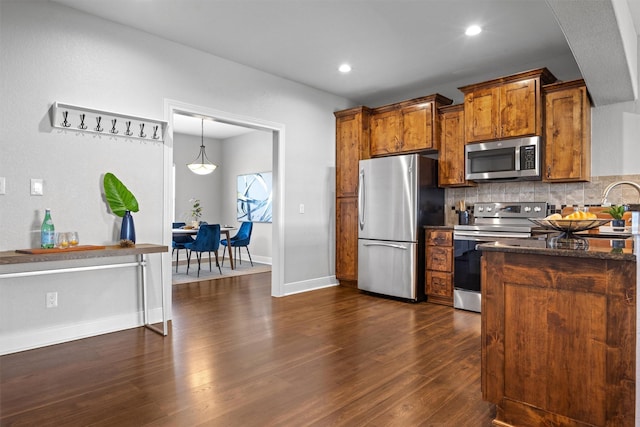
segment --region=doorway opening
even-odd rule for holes
[[[173,162],[174,141],[173,134],[175,114],[204,118],[225,124],[243,127],[250,129],[270,132],[272,137],[273,214],[272,219],[272,244],[271,295],[275,297],[284,295],[284,280],[283,276],[284,264],[284,234],[282,220],[283,216],[284,196],[284,125],[255,118],[236,115],[202,106],[195,105],[173,100],[165,100],[165,118],[169,123],[169,130],[165,138],[164,191],[164,223],[170,222],[174,215],[173,194],[174,185]],[[171,267],[172,257],[168,254],[163,270],[164,282],[171,284]],[[170,229],[164,235],[165,242],[170,242],[171,236]],[[171,307],[171,301],[168,301],[168,307]],[[166,293],[171,296],[171,291]]]

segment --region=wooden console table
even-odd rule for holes
[[[165,310],[165,292],[163,280],[161,284],[162,308],[162,329],[149,323],[147,300],[147,283],[145,271],[147,262],[146,255],[153,253],[165,253],[169,251],[167,246],[151,244],[137,244],[133,247],[125,248],[118,246],[107,246],[100,249],[72,251],[57,251],[53,250],[49,253],[39,254],[28,254],[9,251],[0,252],[0,266],[4,265],[27,264],[32,265],[42,262],[63,261],[135,255],[137,260],[133,262],[115,263],[53,269],[40,269],[7,273],[0,273],[0,279],[85,271],[132,267],[139,267],[140,275],[139,282],[142,288],[143,314],[144,326],[164,336],[167,336],[167,322]]]

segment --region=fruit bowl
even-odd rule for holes
[[[560,234],[549,239],[549,247],[557,249],[571,249],[586,250],[589,246],[588,240],[582,236],[574,234],[575,233],[592,229],[599,227],[611,221],[610,219],[550,219],[528,218],[531,222],[545,229],[560,231]]]
[[[557,219],[555,220],[549,219],[529,218],[529,221],[546,229],[551,229],[567,233],[573,233],[588,230],[599,227],[608,223],[611,222],[611,219]]]

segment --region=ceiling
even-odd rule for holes
[[[179,133],[201,137],[202,135],[206,138],[221,139],[225,139],[256,131],[255,129],[224,123],[207,118],[197,117],[190,115],[184,115],[176,113],[173,118],[173,125],[174,133]]]
[[[551,7],[553,0],[227,0],[52,0],[65,5],[251,67],[372,107],[438,92],[459,102],[462,96],[457,87],[523,71],[546,66],[561,80],[580,78],[585,67],[578,65]],[[483,26],[483,32],[475,37],[464,36],[464,29],[471,24]],[[584,3],[611,4],[607,1],[593,0],[578,2],[566,0],[566,4],[581,8]],[[348,75],[336,70],[342,62],[349,62],[353,69]],[[196,134],[200,134],[199,119]]]

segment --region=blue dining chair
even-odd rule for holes
[[[184,245],[187,243],[191,243],[195,240],[189,235],[183,234],[173,234],[172,239],[172,257],[174,252],[176,252],[176,272],[178,271],[179,253],[181,249],[186,249]],[[177,229],[187,225],[183,222],[172,222],[172,229]]]
[[[218,257],[218,251],[220,243],[220,224],[201,224],[195,239],[192,243],[186,243],[184,245],[188,252],[187,275],[189,270],[191,256],[192,252],[196,252],[196,256],[198,261],[198,278],[201,268],[201,258],[203,252],[209,252],[209,258],[210,272],[211,270],[211,252],[214,252],[216,261],[216,265],[219,269],[221,275],[222,274]]]
[[[220,243],[224,246],[222,259],[222,263],[224,263],[224,258],[226,251],[227,246],[230,246],[229,250],[231,251],[232,246],[236,252],[234,252],[238,260],[237,254],[240,254],[239,259],[241,264],[241,255],[240,248],[245,247],[247,251],[250,261],[251,265],[253,265],[250,253],[248,247],[251,238],[253,223],[251,222],[242,222],[241,226],[236,235],[230,238],[230,242],[227,242],[227,239],[223,239]]]

